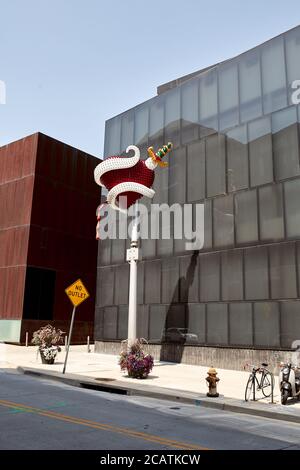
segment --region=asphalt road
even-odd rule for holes
[[[0,369],[0,449],[13,450],[24,449],[36,450],[40,449],[57,450],[63,449],[70,450],[124,450],[217,449],[294,449],[300,450],[300,434],[299,425],[291,423],[244,415],[143,397],[130,397],[102,392],[76,388],[55,382],[22,375],[8,369]]]

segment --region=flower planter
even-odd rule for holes
[[[127,341],[124,342],[123,350],[121,352],[119,362],[122,371],[127,371],[128,377],[138,379],[146,379],[151,371],[153,367],[154,361],[153,357],[149,354],[145,353],[142,348],[142,341],[146,341],[141,339],[142,340],[136,340],[128,349]]]
[[[46,358],[42,350],[38,351],[40,352],[41,359],[43,364],[54,364],[55,358],[53,357],[49,359]]]

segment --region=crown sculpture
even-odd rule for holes
[[[97,219],[99,224],[100,216],[100,211],[105,204],[109,204],[113,209],[125,212],[131,206],[139,199],[143,196],[153,198],[155,192],[152,188],[155,176],[154,171],[157,166],[165,167],[169,164],[161,160],[172,148],[172,142],[160,148],[155,154],[152,146],[148,148],[148,158],[145,160],[140,160],[140,151],[138,147],[131,145],[127,147],[126,153],[133,149],[134,153],[133,157],[110,156],[100,163],[95,169],[94,174],[95,182],[99,185],[106,188],[108,192],[106,201],[97,208]]]

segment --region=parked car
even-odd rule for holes
[[[168,342],[190,343],[193,343],[198,342],[198,337],[196,334],[190,333],[189,334],[188,329],[184,328],[177,328],[173,327],[165,330],[163,336],[163,341]]]

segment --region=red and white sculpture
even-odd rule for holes
[[[153,147],[148,148],[148,157],[145,161],[140,159],[140,151],[138,147],[131,145],[127,147],[126,152],[134,151],[134,155],[130,157],[112,156],[107,158],[96,167],[94,173],[95,182],[99,185],[108,189],[107,200],[97,210],[97,219],[100,220],[100,211],[104,204],[109,204],[114,210],[125,211],[139,199],[144,196],[152,199],[155,193],[152,187],[154,180],[154,171],[157,166],[166,167],[167,163],[162,161],[162,157],[166,155],[172,148],[172,143],[167,143],[154,154]]]

